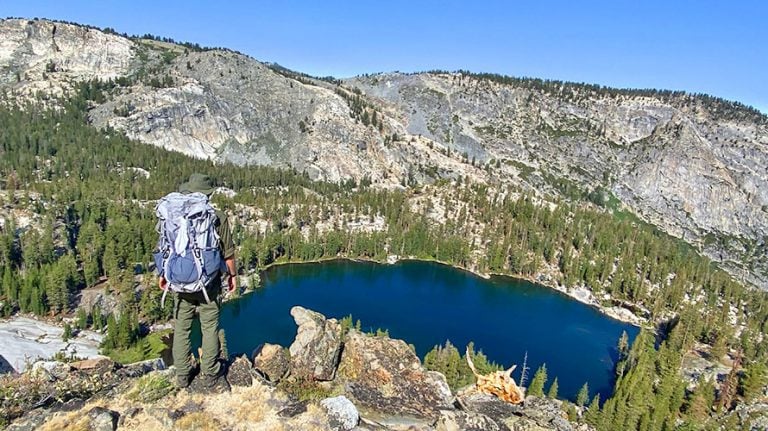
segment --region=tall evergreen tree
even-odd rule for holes
[[[527,389],[526,394],[532,396],[543,397],[544,395],[543,390],[547,380],[547,373],[546,364],[544,364],[537,369],[531,382]]]
[[[760,396],[768,383],[768,370],[765,363],[756,361],[746,366],[740,384],[740,391],[746,400],[753,400]]]
[[[589,390],[588,383],[585,382],[583,386],[580,389],[577,395],[576,400],[576,404],[581,407],[583,407],[589,399]]]
[[[559,386],[557,377],[556,376],[548,391],[547,396],[549,398],[553,399],[557,399],[558,395]]]

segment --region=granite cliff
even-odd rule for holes
[[[53,104],[89,84],[89,118],[94,127],[116,129],[135,139],[197,157],[243,164],[260,164],[304,170],[311,178],[334,181],[369,180],[377,187],[399,187],[462,177],[498,188],[510,187],[527,190],[546,198],[586,199],[610,209],[628,209],[642,219],[690,243],[742,280],[768,289],[768,261],[765,257],[768,221],[768,118],[749,107],[711,97],[674,92],[607,89],[595,86],[464,73],[379,74],[342,80],[316,79],[224,49],[206,49],[143,38],[130,38],[88,27],[42,20],[9,19],[0,21],[0,87],[7,100]]]

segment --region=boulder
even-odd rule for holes
[[[135,417],[143,411],[143,407],[137,407],[133,406],[126,409],[120,417],[118,421],[118,426],[123,427],[126,421]]]
[[[287,350],[281,346],[267,343],[260,346],[253,352],[253,367],[265,377],[269,381],[273,383],[277,383],[289,372],[291,364]]]
[[[8,361],[4,358],[2,354],[0,354],[0,375],[5,374],[14,374],[17,372],[16,371]]]
[[[229,367],[226,378],[231,385],[236,386],[248,387],[252,385],[253,379],[251,372],[252,365],[245,355],[236,358]]]
[[[91,358],[79,361],[73,362],[69,364],[71,368],[77,370],[89,373],[90,374],[103,374],[112,371],[116,368],[115,362],[108,357],[99,355]]]
[[[39,409],[29,412],[22,418],[9,425],[6,429],[6,431],[34,431],[40,429],[45,422],[50,419],[50,411],[48,410]]]
[[[457,404],[465,411],[469,412],[482,414],[495,420],[501,419],[522,414],[523,406],[505,402],[494,396],[486,393],[478,392],[475,388],[471,388],[463,392],[460,392],[456,397]]]
[[[305,400],[292,403],[283,408],[278,411],[278,416],[286,418],[291,418],[307,412],[309,400]]]
[[[119,415],[117,412],[101,407],[95,407],[88,411],[87,415],[89,419],[89,429],[93,431],[114,431],[117,426]]]
[[[175,421],[177,418],[173,411],[163,407],[149,406],[145,411],[149,417],[153,418],[158,422],[166,429],[172,429]]]
[[[58,380],[62,380],[66,379],[69,373],[70,367],[69,365],[58,361],[49,361],[41,360],[43,361],[38,361],[33,364],[29,373],[32,377],[45,379],[51,382]]]
[[[165,361],[161,358],[155,358],[126,365],[119,370],[122,375],[133,378],[142,376],[154,371],[161,371],[166,369]]]
[[[347,394],[356,404],[384,414],[421,417],[436,420],[441,409],[451,409],[452,395],[445,378],[442,374],[425,370],[416,354],[404,341],[391,339],[387,337],[376,337],[363,334],[352,329],[347,335],[338,371],[339,384],[343,384]]]
[[[478,392],[471,388],[457,395],[457,403],[463,411],[475,415],[481,415],[490,419],[500,426],[500,429],[508,429],[514,431],[521,430],[543,430],[570,431],[574,429],[572,424],[565,418],[562,409],[562,403],[557,400],[528,396],[523,404],[514,405],[499,399],[492,395]]]
[[[56,410],[62,412],[67,412],[76,411],[82,409],[86,403],[84,399],[78,398],[74,398],[64,402],[56,407]]]
[[[358,411],[352,402],[344,396],[338,396],[336,397],[323,399],[320,403],[325,410],[329,418],[329,425],[332,430],[337,431],[348,431],[356,427],[360,419]]]
[[[522,414],[524,418],[529,418],[537,423],[537,424],[546,428],[561,431],[569,431],[573,430],[572,424],[566,419],[566,415],[562,409],[562,402],[558,400],[548,398],[528,396],[525,401]]]
[[[436,431],[509,431],[509,428],[503,424],[498,424],[490,418],[482,414],[462,411],[458,410],[442,410],[439,418],[435,426]]]
[[[314,380],[325,381],[333,380],[341,351],[341,336],[342,332],[341,325],[334,319],[327,320],[322,314],[297,306],[291,308],[291,313],[298,327],[297,336],[289,348],[290,354],[291,373],[295,376],[307,377]]]

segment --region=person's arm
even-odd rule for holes
[[[228,291],[234,291],[237,287],[237,275],[236,264],[234,254],[225,260],[229,277],[228,278]]]
[[[222,215],[220,234],[220,242],[222,255],[226,265],[228,278],[227,282],[229,291],[234,291],[237,287],[237,270],[235,258],[235,245],[232,236],[229,219],[226,215]]]

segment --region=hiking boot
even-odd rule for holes
[[[197,377],[200,381],[202,387],[211,392],[218,393],[229,392],[231,389],[230,385],[223,374],[219,373],[221,374],[215,375],[201,374]]]
[[[179,389],[184,389],[189,387],[191,380],[189,375],[176,375],[175,380],[175,386]]]

